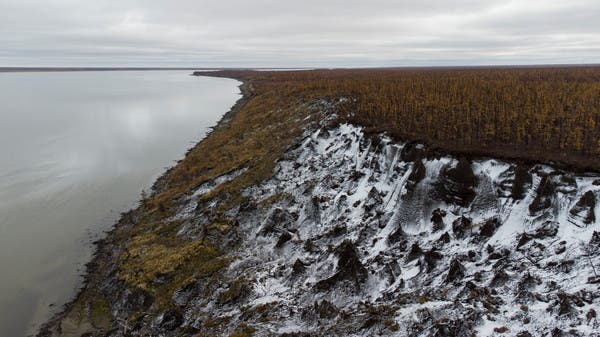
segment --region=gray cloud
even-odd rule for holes
[[[600,3],[596,0],[513,0],[423,0],[419,1],[393,0],[324,0],[318,1],[256,0],[252,1],[234,0],[211,1],[187,0],[100,0],[92,1],[70,0],[0,0],[0,66],[264,66],[268,67],[325,66],[380,66],[556,63],[600,63]]]

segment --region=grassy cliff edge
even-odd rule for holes
[[[230,205],[243,202],[242,190],[271,176],[276,161],[302,132],[303,127],[315,119],[307,101],[291,101],[273,92],[256,87],[250,78],[237,78],[243,81],[241,88],[243,96],[204,140],[188,151],[184,159],[158,179],[151,195],[141,202],[139,207],[124,214],[107,237],[97,243],[97,250],[87,268],[85,283],[74,301],[65,306],[65,310],[41,328],[40,336],[77,336],[87,333],[100,334],[140,324],[146,311],[163,311],[172,305],[168,299],[174,290],[195,279],[206,278],[211,283],[217,283],[220,271],[232,261],[222,257],[222,251],[236,242],[225,242],[224,238],[234,224],[224,213]],[[177,230],[185,223],[173,218],[192,191],[204,183],[243,168],[243,173],[199,198],[198,203],[206,203],[219,198],[219,205],[205,215],[210,223],[205,232],[196,234],[195,240],[178,237]],[[125,313],[115,311],[115,301],[122,301]],[[165,280],[156,282],[157,277]]]

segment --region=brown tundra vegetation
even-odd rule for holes
[[[366,126],[373,132],[384,131],[400,139],[425,142],[431,146],[448,151],[538,161],[551,161],[573,165],[580,169],[600,169],[600,66],[565,66],[559,67],[432,68],[395,68],[260,72],[246,71],[225,71],[206,75],[234,77],[251,81],[259,92],[273,91],[284,97],[306,99],[318,97],[348,98],[342,110],[353,122]]]

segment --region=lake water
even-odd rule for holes
[[[207,132],[239,97],[238,82],[230,79],[193,77],[186,71],[129,71],[115,72],[0,73],[0,336],[22,337],[34,333],[37,326],[73,297],[81,281],[81,274],[94,249],[90,243],[111,227],[121,212],[135,205],[143,189],[148,189],[156,178],[184,154],[187,149],[204,137]]]

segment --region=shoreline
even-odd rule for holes
[[[46,321],[41,323],[35,333],[29,337],[47,337],[52,336],[53,330],[56,326],[66,318],[70,311],[83,294],[89,284],[94,282],[97,278],[94,274],[99,272],[102,265],[111,261],[110,254],[114,249],[111,237],[118,231],[124,220],[143,212],[142,205],[138,206],[122,212],[117,220],[104,235],[101,239],[91,242],[93,246],[93,252],[90,259],[85,265],[85,271],[82,275],[82,282],[71,300],[61,306],[60,310]],[[218,121],[206,134],[202,139],[185,151],[184,158],[217,130],[227,127],[235,116],[253,95],[253,90],[250,80],[238,78],[229,77],[242,83],[238,86],[241,96],[234,104]],[[151,193],[146,197],[148,198],[160,192],[164,187],[166,178],[183,159],[181,159],[174,165],[166,169],[154,182],[151,187]],[[191,74],[194,76],[205,76],[210,77],[208,74]],[[142,203],[144,201],[139,199],[138,203]]]
[[[241,96],[234,104],[219,120],[214,126],[210,127],[210,129],[202,139],[185,151],[183,158],[179,160],[176,164],[170,167],[157,178],[151,187],[151,196],[160,191],[164,188],[165,179],[172,170],[192,151],[202,142],[213,134],[214,132],[227,126],[239,111],[253,96],[253,89],[249,80],[240,78],[228,77],[242,83],[238,86]],[[196,76],[217,77],[219,76],[211,76],[207,74],[195,75],[197,74],[191,74],[191,76]]]

